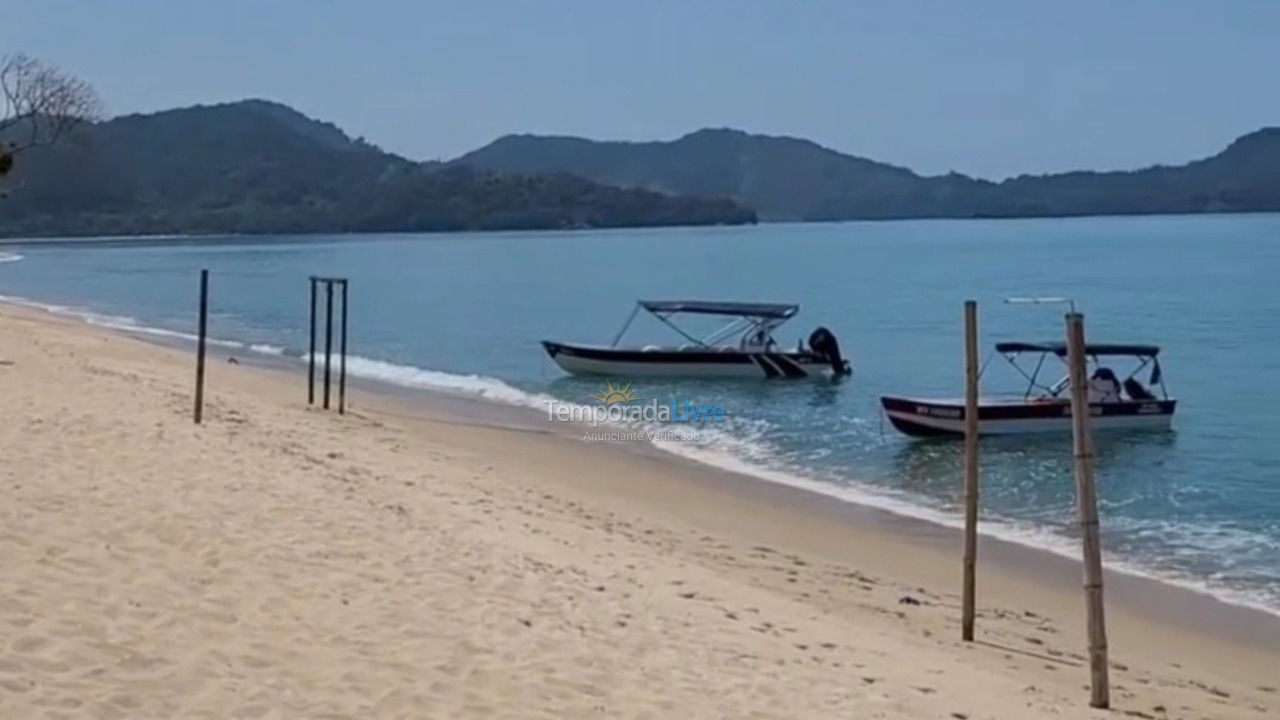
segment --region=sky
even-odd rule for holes
[[[1216,153],[1240,135],[1280,121],[1280,3],[1274,0],[881,1],[769,0],[457,0],[451,3],[420,0],[0,0],[0,53],[24,52],[92,82],[112,115],[256,97],[280,101],[396,153],[420,160],[452,158],[508,133],[560,134],[619,140],[667,140],[703,127],[732,127],[759,133],[807,137],[834,149],[934,174],[952,171],[988,178],[1079,169],[1121,169],[1182,162]]]

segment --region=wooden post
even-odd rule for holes
[[[348,293],[348,281],[343,278],[341,288],[341,302],[342,306],[341,317],[339,391],[339,414],[345,414],[345,395],[347,352]]]
[[[333,282],[325,279],[326,295],[326,309],[325,352],[324,369],[323,408],[327,410],[330,406],[331,364],[333,320]]]
[[[1108,650],[1106,637],[1103,596],[1103,581],[1098,518],[1093,473],[1094,450],[1090,429],[1090,409],[1087,396],[1086,351],[1082,314],[1072,312],[1066,315],[1066,327],[1071,394],[1071,411],[1078,510],[1083,546],[1084,581],[1091,676],[1091,707],[1109,709]]]
[[[202,269],[200,274],[198,336],[194,413],[194,423],[198,424],[202,422],[203,407],[207,325],[208,287],[208,269]]]
[[[964,540],[962,616],[962,640],[970,642],[974,640],[976,585],[976,557],[979,484],[978,479],[979,464],[978,459],[978,393],[977,306],[976,301],[967,300],[964,305],[966,387],[965,402],[964,479],[964,515],[965,519]]]
[[[310,334],[309,369],[308,378],[309,382],[308,395],[308,404],[314,404],[315,398],[314,388],[316,364],[315,360],[316,342],[316,312],[317,290],[317,278],[313,275],[310,279]]]

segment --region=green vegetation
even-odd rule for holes
[[[844,155],[802,139],[750,135],[736,130],[702,130],[671,142],[600,142],[568,137],[507,136],[449,163],[418,163],[396,156],[277,103],[252,100],[123,117],[85,125],[56,145],[28,148],[4,185],[7,197],[0,201],[0,236],[497,230],[750,223],[759,215],[766,220],[822,220],[944,217],[1006,217],[1262,211],[1280,210],[1280,128],[1264,129],[1242,137],[1216,156],[1175,167],[1017,177],[996,183],[956,174],[926,177],[900,167]],[[23,126],[0,127],[0,142]]]
[[[411,162],[349,137],[333,125],[312,120],[282,105],[255,100],[122,117],[86,126],[57,145],[32,149],[14,169],[7,183],[8,197],[0,202],[0,234],[10,236],[407,231],[570,228],[755,222],[754,213],[727,199],[668,196],[648,190],[626,190],[560,174],[511,174]]]
[[[1158,167],[1126,172],[1081,172],[1012,178],[998,183],[955,174],[925,177],[904,168],[839,153],[806,140],[748,134],[737,130],[702,130],[670,142],[597,142],[574,137],[507,136],[456,160],[455,164],[495,171],[573,173],[597,182],[683,194],[731,197],[755,209],[764,220],[824,220],[947,217],[1005,217],[1263,211],[1280,210],[1280,128],[1268,128],[1243,136],[1217,156],[1176,167]]]

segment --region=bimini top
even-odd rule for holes
[[[795,304],[760,303],[680,300],[676,301],[650,301],[640,300],[639,305],[649,311],[656,313],[682,313],[786,319],[795,315],[800,307]]]
[[[1092,356],[1127,356],[1154,357],[1159,354],[1160,348],[1155,345],[1087,343],[1085,354]],[[1038,352],[1051,353],[1065,358],[1068,352],[1066,344],[1062,342],[1028,343],[1023,342],[1004,342],[996,344],[996,351],[1003,353]]]

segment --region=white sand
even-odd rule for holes
[[[1013,718],[1118,716],[1088,709],[1077,575],[1062,582],[981,566],[980,644],[958,643],[958,555],[791,501],[783,489],[760,488],[662,460],[542,434],[437,422],[379,397],[354,392],[347,417],[306,409],[297,377],[211,361],[205,426],[190,423],[192,356],[45,315],[3,307],[0,318],[0,718],[766,717]],[[1114,705],[1132,717],[1259,718],[1280,716],[1280,659],[1274,625],[1259,617],[1207,614],[1194,627],[1171,624],[1135,605],[1112,611]],[[1243,640],[1214,629],[1222,624],[1258,623]]]

